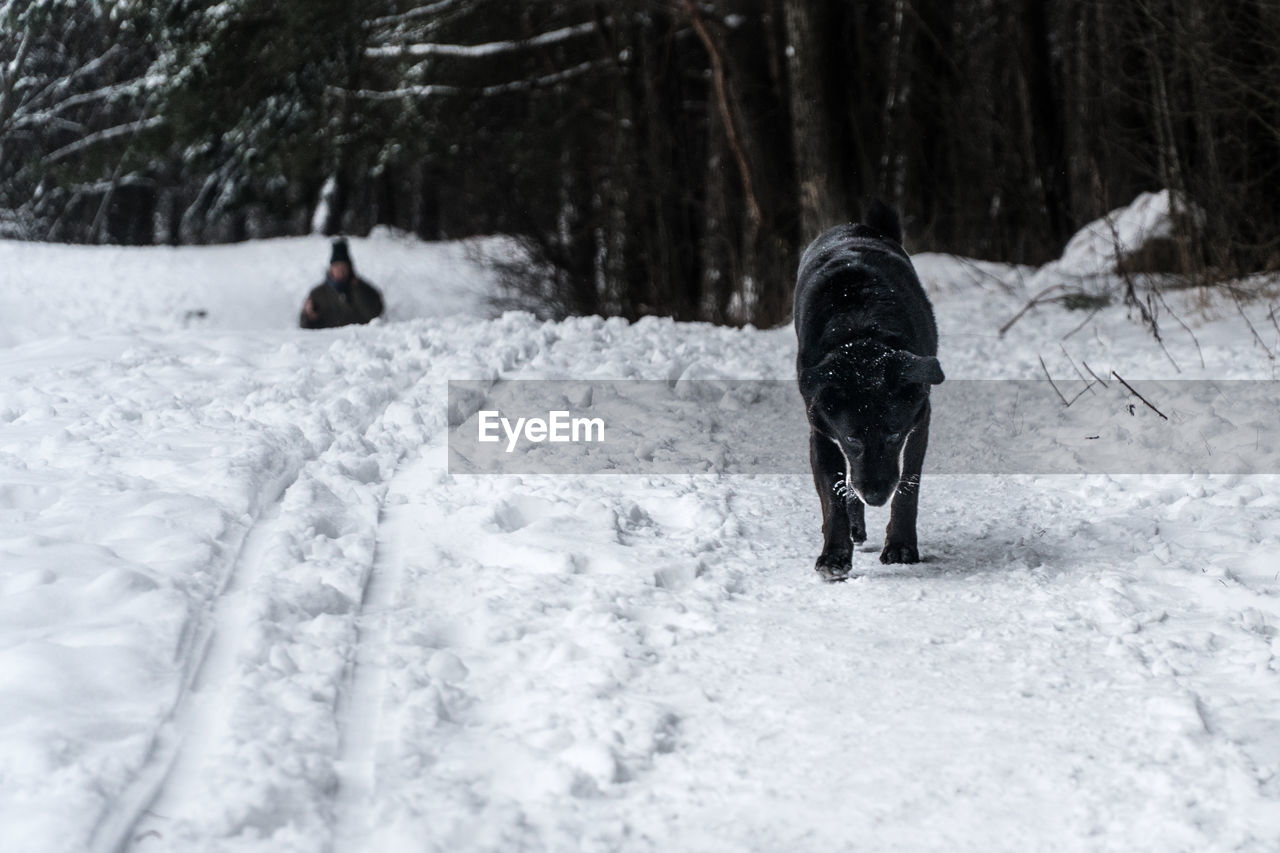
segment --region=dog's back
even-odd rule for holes
[[[828,230],[811,243],[801,258],[794,300],[794,315],[799,344],[799,362],[802,369],[820,361],[824,353],[850,340],[869,339],[925,357],[937,354],[937,331],[932,309],[902,243],[898,216],[886,206],[877,202],[871,207],[863,224],[839,225]]]

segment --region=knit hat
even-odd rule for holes
[[[349,254],[348,245],[345,239],[339,239],[332,242],[332,252],[330,261],[330,265],[341,262],[346,263],[353,267],[353,265]]]

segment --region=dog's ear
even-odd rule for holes
[[[829,388],[820,385],[813,394],[807,407],[807,415],[810,423],[817,423],[821,416],[826,411],[827,405],[830,399]]]
[[[927,357],[913,356],[908,360],[901,377],[909,382],[932,385],[941,384],[945,378],[938,359],[931,356]]]

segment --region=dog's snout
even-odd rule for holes
[[[895,484],[869,484],[858,490],[861,498],[868,505],[878,507],[884,505],[889,499],[895,491]]]

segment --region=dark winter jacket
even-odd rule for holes
[[[299,323],[302,328],[312,329],[337,327],[352,324],[364,324],[381,315],[384,309],[382,297],[377,289],[353,273],[349,281],[342,284],[326,276],[325,283],[320,284],[311,291],[301,313]],[[308,305],[314,316],[309,316]]]

